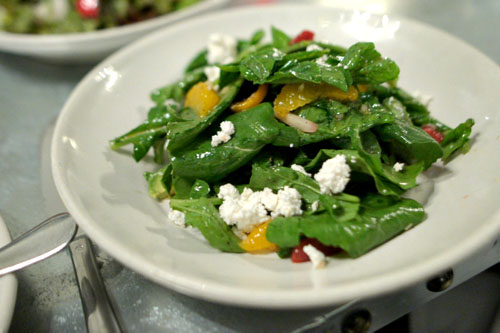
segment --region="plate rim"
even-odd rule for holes
[[[62,171],[57,165],[63,150],[58,150],[58,141],[74,100],[85,88],[101,68],[114,64],[143,46],[152,42],[171,30],[175,31],[181,24],[176,23],[147,35],[111,55],[94,67],[77,85],[64,105],[57,121],[51,145],[51,164],[57,189],[65,205],[83,230],[99,245],[127,267],[164,286],[184,294],[214,302],[249,307],[280,309],[307,308],[339,304],[361,297],[365,298],[372,297],[404,288],[429,278],[478,252],[486,244],[493,241],[500,233],[500,223],[493,221],[500,221],[500,210],[495,211],[486,224],[481,227],[480,232],[476,232],[452,252],[448,250],[425,262],[416,264],[410,267],[391,272],[390,280],[405,281],[395,286],[385,281],[388,276],[382,275],[361,284],[358,282],[346,289],[323,287],[321,294],[311,295],[311,289],[294,289],[293,296],[287,291],[273,291],[254,293],[249,300],[247,292],[235,287],[228,287],[194,278],[183,281],[170,272],[161,271],[158,267],[140,261],[142,257],[136,253],[126,253],[126,247],[122,244],[112,244],[91,227],[92,223],[91,219],[87,219],[84,213],[80,211],[72,197],[70,189],[64,182]],[[182,27],[188,29],[206,20],[211,20],[235,13],[246,14],[260,10],[298,10],[306,8],[320,9],[348,13],[353,10],[318,5],[290,4],[273,4],[264,6],[247,6],[227,9],[202,15],[182,22]],[[425,23],[404,16],[388,14],[393,18],[436,34],[439,34],[463,48],[467,48],[495,68],[500,74],[500,67],[485,54],[456,36]],[[384,14],[372,14],[380,18]]]
[[[17,279],[13,273],[0,277],[0,285],[7,289],[7,294],[0,294],[0,332],[8,331],[13,315],[16,302],[17,294],[17,288],[18,284]],[[1,215],[0,217],[0,234],[5,240],[4,242],[0,237],[0,248],[11,241],[11,238],[7,227]]]

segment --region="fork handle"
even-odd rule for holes
[[[86,236],[81,236],[70,243],[70,250],[77,279],[86,321],[88,332],[92,333],[96,332],[103,333],[116,333],[121,331],[118,321],[112,307],[97,266],[90,242]]]

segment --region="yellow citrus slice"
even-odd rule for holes
[[[277,245],[268,241],[265,235],[269,224],[273,220],[269,220],[258,226],[253,229],[250,233],[246,239],[242,240],[239,244],[240,247],[247,252],[255,254],[263,254],[268,253],[275,252],[279,249]]]
[[[215,90],[213,90],[210,84],[205,82],[199,82],[189,89],[186,95],[185,102],[185,106],[191,108],[196,111],[199,117],[203,117],[209,114],[213,107],[219,103],[220,98]]]
[[[358,100],[358,91],[354,86],[350,86],[347,92],[345,92],[333,86],[324,83],[320,84],[308,83],[298,83],[296,84],[286,84],[282,89],[274,101],[274,110],[277,116],[281,118],[285,116],[290,112],[296,109],[312,102],[319,98],[328,98],[337,100],[342,102]]]
[[[258,105],[262,102],[267,94],[268,88],[268,84],[264,84],[259,86],[257,90],[253,93],[246,99],[240,102],[234,103],[231,107],[231,109],[235,112],[240,112],[249,109]]]

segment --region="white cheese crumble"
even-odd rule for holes
[[[168,219],[178,226],[183,227],[185,227],[185,214],[182,212],[177,210],[171,209],[168,215]]]
[[[397,162],[393,165],[393,169],[397,172],[398,172],[402,171],[405,164],[403,163]]]
[[[317,200],[313,202],[311,206],[312,211],[314,212],[318,210],[319,206],[319,201]]]
[[[326,194],[333,194],[342,192],[345,188],[350,178],[350,168],[346,161],[345,155],[338,155],[324,162],[320,170],[314,175],[314,179],[319,182],[321,193]]]
[[[261,197],[260,193],[251,191],[251,189],[245,188],[242,194],[237,198],[226,197],[219,208],[219,213],[222,219],[229,225],[233,225],[243,232],[251,232],[255,226],[269,219],[268,213],[261,201]]]
[[[225,64],[230,63],[234,61],[237,53],[237,42],[235,38],[229,35],[219,33],[215,33],[210,35],[207,47],[208,50],[207,59],[210,64],[220,63],[221,64]]]
[[[306,171],[303,166],[296,164],[292,164],[291,167],[291,169],[296,171],[299,172],[303,173],[305,175],[310,177],[312,175]]]
[[[211,143],[212,147],[215,147],[221,144],[221,143],[225,143],[229,141],[231,137],[235,132],[235,128],[233,123],[229,121],[224,121],[220,123],[221,130],[217,132],[217,134],[212,136]]]
[[[320,46],[316,44],[310,44],[306,47],[306,51],[308,52],[313,51],[320,51],[324,49]]]
[[[327,56],[326,54],[321,57],[316,59],[316,63],[321,66],[330,67],[332,66],[328,63],[327,62],[328,58],[328,54]]]
[[[64,0],[49,0],[40,2],[35,6],[34,10],[34,14],[37,19],[47,23],[51,23],[63,20],[67,15],[70,9],[68,1]]]
[[[207,77],[208,81],[212,82],[210,83],[215,83],[220,77],[220,68],[216,66],[208,66],[204,68],[204,72]]]
[[[220,186],[218,196],[218,198],[220,198],[224,200],[227,198],[236,199],[238,199],[240,195],[237,189],[233,185],[228,183],[229,184],[227,184]]]
[[[277,204],[275,208],[271,213],[272,218],[279,216],[289,217],[302,214],[301,206],[302,200],[300,193],[296,189],[286,186],[284,188],[279,190],[277,194]]]
[[[326,258],[324,254],[313,246],[313,245],[310,244],[303,247],[304,252],[305,252],[311,261],[315,269],[320,269],[325,267],[326,265]]]
[[[223,202],[219,208],[219,212],[222,219],[229,225],[234,225],[237,229],[248,233],[257,225],[268,220],[272,217],[283,216],[288,217],[302,214],[301,206],[302,200],[300,193],[293,188],[286,186],[275,194],[268,188],[256,192],[246,187],[240,195],[235,187],[231,184],[226,184],[220,187],[218,197],[223,199]]]

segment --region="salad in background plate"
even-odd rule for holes
[[[35,34],[56,34],[75,33],[93,31],[137,22],[180,10],[203,1],[201,0],[71,0],[0,0],[0,30],[14,33]]]
[[[439,160],[446,163],[459,153],[467,153],[473,120],[469,119],[452,129],[431,116],[425,104],[396,85],[400,69],[394,61],[381,55],[370,42],[359,42],[347,48],[314,39],[314,32],[306,30],[293,38],[277,28],[271,27],[272,42],[263,43],[264,31],[257,31],[249,40],[237,40],[225,34],[212,34],[207,46],[188,64],[183,78],[153,92],[151,97],[155,104],[150,110],[144,123],[110,142],[112,150],[133,144],[133,158],[139,162],[152,149],[156,163],[161,165],[158,171],[145,173],[151,196],[157,200],[170,199],[171,212],[168,218],[181,226],[189,225],[200,229],[210,245],[224,252],[277,253],[281,257],[290,257],[294,263],[312,260],[316,269],[324,266],[326,256],[341,252],[353,257],[359,256],[426,219],[424,209],[418,201],[402,197],[406,191],[417,186],[417,176]],[[170,159],[165,162],[165,149]]]

